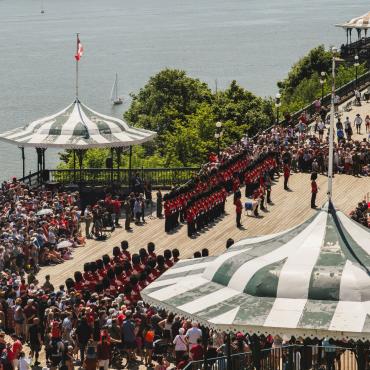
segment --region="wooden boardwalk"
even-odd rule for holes
[[[56,266],[43,267],[38,275],[39,282],[44,283],[44,276],[49,273],[52,282],[55,286],[64,283],[67,278],[73,276],[74,271],[82,269],[85,262],[96,260],[106,253],[111,255],[113,246],[120,245],[121,240],[128,240],[130,246],[129,251],[133,253],[146,246],[149,241],[154,242],[159,253],[165,249],[179,248],[182,258],[191,257],[195,251],[199,251],[203,248],[208,248],[210,253],[216,255],[224,251],[226,240],[230,237],[237,241],[243,238],[277,232],[294,226],[303,222],[317,211],[310,209],[310,179],[309,174],[293,174],[290,179],[289,184],[291,192],[283,190],[282,176],[272,188],[272,198],[274,205],[268,207],[268,212],[261,212],[262,218],[247,217],[243,214],[242,222],[245,229],[237,229],[235,223],[235,211],[232,201],[232,197],[228,198],[226,209],[228,214],[226,216],[196,238],[192,239],[187,237],[187,226],[183,225],[178,230],[171,234],[165,234],[164,229],[164,219],[147,219],[147,223],[142,226],[133,226],[133,232],[127,232],[123,229],[116,229],[107,241],[88,240],[86,247],[74,249],[73,259]],[[334,178],[334,190],[333,199],[336,207],[348,214],[370,189],[370,177],[358,178],[346,175],[339,175]],[[326,187],[327,177],[320,175],[318,179],[319,191],[316,204],[321,205],[326,201]]]

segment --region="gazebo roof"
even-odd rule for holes
[[[149,286],[142,293],[143,299],[147,302],[201,323],[206,326],[225,331],[245,331],[258,334],[273,334],[309,337],[320,337],[370,339],[370,232],[332,207],[325,206],[306,222],[294,228],[277,234],[246,239],[235,244],[220,256],[180,261]]]
[[[370,12],[367,12],[367,13],[358,17],[356,17],[342,24],[338,24],[335,26],[342,27],[347,29],[349,28],[362,29],[366,29],[370,28]]]
[[[131,127],[123,120],[101,114],[94,111],[76,99],[73,103],[58,113],[32,122],[23,127],[20,127],[0,134],[0,140],[12,143],[22,147],[31,147],[46,148],[51,147],[69,149],[86,149],[93,148],[124,147],[143,143],[152,139],[156,136],[155,132],[139,128]]]

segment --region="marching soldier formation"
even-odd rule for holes
[[[244,147],[240,148],[236,148],[234,153],[223,153],[224,157],[220,157],[218,164],[211,162],[209,165],[208,173],[203,173],[183,186],[173,190],[164,196],[165,231],[169,232],[177,228],[181,223],[186,221],[188,228],[188,236],[190,237],[203,229],[208,225],[224,214],[227,195],[233,193],[240,192],[240,186],[245,183],[246,187],[246,196],[261,201],[261,209],[264,209],[264,200],[267,196],[267,202],[271,202],[271,178],[276,170],[276,153],[264,151],[259,154],[257,159],[253,159],[251,151]]]

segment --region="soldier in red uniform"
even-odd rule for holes
[[[241,197],[240,192],[236,197],[234,204],[235,204],[236,212],[236,224],[238,228],[242,227],[241,220],[242,211],[243,207],[241,200]]]
[[[193,206],[188,206],[186,213],[187,229],[188,238],[195,234],[195,214]]]
[[[288,182],[290,175],[290,168],[288,164],[284,164],[283,170],[284,176],[284,190],[289,190],[288,183]]]
[[[316,202],[316,198],[318,190],[318,187],[316,181],[317,177],[317,173],[315,172],[314,171],[311,175],[311,208],[315,209],[316,208],[317,208]]]

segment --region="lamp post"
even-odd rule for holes
[[[279,122],[279,109],[281,105],[281,94],[279,93],[277,93],[275,97],[276,116],[276,123],[278,126]]]
[[[325,80],[326,73],[322,71],[320,75],[320,82],[319,80],[321,87],[321,103],[323,103],[324,92],[324,88]]]
[[[217,141],[217,153],[219,156],[220,150],[220,140],[223,134],[222,127],[222,122],[218,121],[217,123],[216,121],[216,131],[214,135],[214,136]]]
[[[357,90],[358,87],[358,74],[359,60],[359,56],[356,54],[354,58],[355,62],[354,61],[355,71],[355,84]]]

